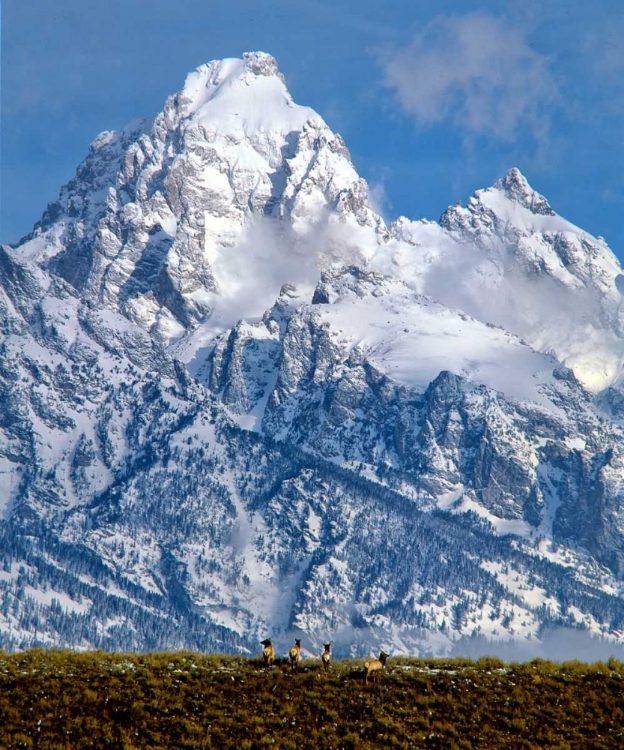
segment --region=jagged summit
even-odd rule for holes
[[[187,83],[196,74],[206,79],[206,86],[218,86],[229,80],[242,79],[248,84],[251,77],[270,77],[275,76],[285,83],[285,78],[279,70],[276,59],[271,55],[262,51],[252,51],[243,53],[242,58],[233,58],[215,59],[198,67],[194,73],[188,74]]]
[[[322,224],[334,220],[357,227],[384,225],[369,206],[368,190],[354,168],[342,137],[333,133],[318,114],[293,102],[273,57],[258,51],[239,58],[213,61],[190,73],[181,92],[168,98],[152,125],[99,135],[81,166],[19,250],[71,283],[82,294],[119,311],[168,343],[214,315],[215,307],[259,278],[245,276],[260,257],[265,279],[278,275],[268,290],[274,299],[282,283],[296,280],[283,273],[300,265],[309,276],[317,254],[326,252],[331,243],[309,243],[300,250],[301,260],[291,248]],[[263,314],[262,302],[252,314]]]
[[[212,61],[201,66],[187,76],[183,89],[173,98],[179,114],[184,117],[195,117],[212,134],[218,129],[226,129],[230,132],[241,130],[248,135],[277,130],[284,135],[293,132],[300,132],[306,122],[310,120],[320,126],[324,125],[321,117],[311,109],[295,104],[286,86],[285,79],[279,70],[275,58],[263,52],[248,52],[241,58],[230,58]]]
[[[201,65],[194,71],[188,74],[179,96],[185,96],[189,99],[193,98],[196,105],[195,110],[202,104],[202,97],[198,95],[198,91],[204,89],[204,101],[215,96],[219,90],[223,90],[236,85],[250,86],[262,78],[276,78],[281,82],[286,92],[285,78],[279,69],[275,58],[265,52],[245,52],[241,58],[232,58],[216,59]]]
[[[495,182],[491,187],[477,190],[469,199],[465,208],[459,202],[447,208],[441,217],[440,224],[447,229],[456,229],[459,224],[466,224],[466,219],[479,213],[482,218],[487,211],[494,223],[494,228],[504,222],[512,224],[520,229],[528,228],[534,231],[549,231],[553,232],[574,231],[578,233],[583,231],[556,214],[545,197],[533,189],[526,178],[518,168],[511,168],[506,175]],[[475,226],[475,221],[468,222]]]
[[[464,205],[457,203],[446,209],[438,224],[400,219],[389,228],[396,244],[389,247],[392,265],[382,255],[383,263],[375,261],[376,268],[400,276],[419,291],[485,322],[501,326],[526,340],[538,351],[555,354],[591,391],[599,391],[619,381],[624,361],[624,331],[621,298],[614,281],[622,271],[619,261],[602,238],[596,238],[555,213],[545,198],[534,190],[518,169],[512,169],[491,187],[476,191]]]
[[[511,168],[506,175],[495,183],[494,188],[503,192],[508,199],[515,202],[536,214],[554,216],[556,215],[545,197],[535,191],[529,184],[527,180],[518,168]]]

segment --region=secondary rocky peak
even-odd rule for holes
[[[518,168],[513,168],[508,171],[506,175],[495,183],[494,188],[503,192],[508,199],[515,202],[528,209],[535,214],[554,216],[555,214],[545,197],[535,191],[529,184],[527,180]]]
[[[550,217],[557,217],[546,198],[533,189],[518,168],[512,168],[490,188],[477,190],[470,198],[464,208],[459,202],[447,208],[440,219],[440,224],[447,230],[501,230],[502,225],[513,225],[523,229],[561,231],[563,222],[555,223],[548,223]],[[568,225],[572,230],[577,228]]]

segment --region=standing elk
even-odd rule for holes
[[[324,651],[322,655],[322,663],[325,673],[329,672],[330,664],[330,653],[331,643],[325,643],[324,646]]]
[[[295,645],[290,649],[289,654],[292,672],[298,672],[298,663],[300,659],[301,643],[301,639],[295,639]]]
[[[275,651],[270,639],[266,639],[260,642],[263,647],[263,651],[264,667],[271,667],[273,662],[275,658]]]
[[[369,676],[377,682],[381,671],[385,666],[388,654],[381,650],[379,659],[366,662],[364,666],[366,671],[365,678],[365,683],[368,683]]]

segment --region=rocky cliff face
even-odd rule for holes
[[[504,330],[477,321],[411,292],[404,284],[355,268],[323,276],[311,304],[290,308],[288,289],[258,325],[240,324],[218,342],[212,356],[209,384],[240,424],[329,460],[350,466],[413,498],[419,508],[474,509],[502,528],[535,537],[545,534],[558,542],[571,540],[563,516],[587,502],[597,508],[602,501],[587,496],[603,485],[597,476],[611,475],[615,498],[619,493],[619,426],[611,421],[571,372],[550,356],[540,354]],[[593,524],[588,504],[581,512],[586,534],[602,534],[601,523]],[[619,558],[622,542],[612,539],[600,560]],[[486,365],[481,358],[486,351],[492,359]]]
[[[562,624],[620,641],[624,612],[621,595],[624,555],[621,369],[624,350],[617,279],[622,269],[604,242],[563,221],[517,170],[434,222],[399,220],[388,226],[375,212],[344,145],[315,112],[294,103],[271,56],[255,53],[201,66],[154,120],[98,136],[75,176],[20,246],[0,250],[0,645],[14,649],[36,643],[115,648],[179,647],[252,651],[268,631],[284,646],[296,631],[313,647],[332,637],[339,651],[357,653],[375,645],[410,652],[447,652],[460,637],[538,638],[544,628]]]

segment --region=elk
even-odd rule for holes
[[[324,651],[321,658],[323,667],[326,674],[329,670],[330,666],[330,653],[331,643],[325,643],[324,646]]]
[[[365,663],[365,683],[367,683],[370,676],[377,682],[381,671],[385,666],[388,654],[381,650],[379,658]]]
[[[275,658],[275,651],[270,639],[266,639],[260,642],[263,647],[263,652],[264,666],[269,668],[272,664]]]
[[[295,645],[289,650],[289,655],[291,666],[293,672],[298,672],[298,663],[300,659],[301,643],[301,639],[295,639]]]

